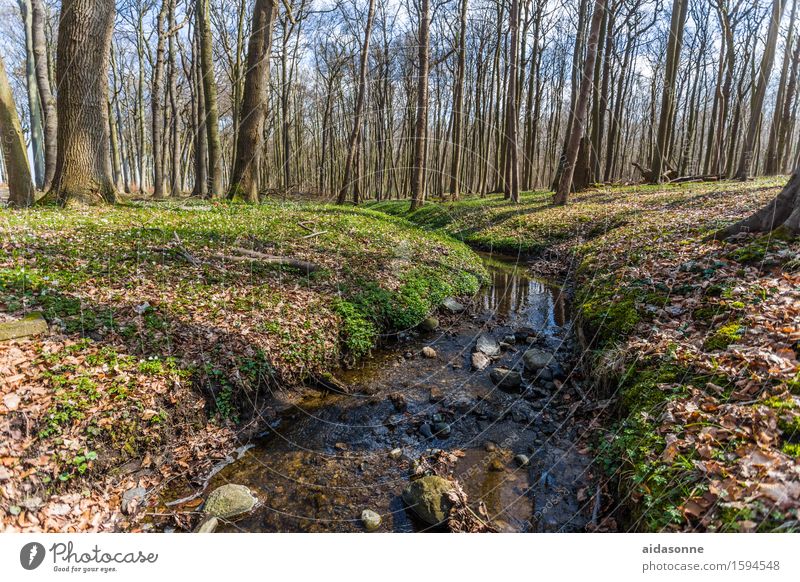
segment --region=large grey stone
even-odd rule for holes
[[[482,334],[477,338],[476,347],[476,351],[480,352],[490,357],[499,355],[501,350],[499,343],[495,339],[484,334]]]
[[[493,369],[490,373],[490,378],[495,385],[501,389],[510,392],[520,392],[523,386],[521,374],[516,371],[498,367]]]
[[[226,484],[215,489],[208,497],[203,510],[209,515],[224,519],[230,518],[248,512],[253,509],[257,500],[246,486],[235,484]]]
[[[48,329],[47,323],[40,312],[34,312],[23,317],[22,319],[0,323],[0,341],[2,341],[47,333]]]
[[[446,297],[442,302],[442,306],[446,309],[452,313],[460,313],[465,311],[465,306],[457,301],[451,297]]]
[[[523,355],[523,362],[525,370],[530,372],[534,372],[546,367],[552,362],[554,361],[553,354],[539,349],[528,349]]]
[[[453,505],[448,495],[454,490],[454,484],[446,479],[436,476],[426,476],[413,482],[404,489],[402,496],[404,501],[409,507],[421,520],[430,525],[438,525],[446,520]]]

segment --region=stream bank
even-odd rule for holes
[[[437,317],[426,322],[427,331],[411,330],[355,368],[336,374],[348,393],[308,390],[300,401],[281,415],[236,461],[224,467],[210,479],[205,494],[228,482],[247,486],[259,500],[256,509],[240,519],[219,524],[218,531],[363,531],[361,512],[367,509],[381,515],[380,531],[408,532],[432,529],[407,510],[400,496],[417,459],[440,449],[458,457],[451,473],[467,494],[471,509],[487,517],[497,531],[583,531],[592,518],[595,474],[585,437],[586,423],[580,416],[586,392],[580,370],[574,367],[580,351],[565,289],[530,276],[528,266],[511,257],[482,253],[483,263],[492,278],[468,305],[443,307]]]

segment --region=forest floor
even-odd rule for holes
[[[751,213],[777,194],[785,179],[762,179],[747,183],[728,182],[659,187],[609,188],[581,193],[565,208],[550,207],[547,193],[526,194],[519,206],[509,206],[500,196],[429,205],[412,214],[398,201],[371,205],[485,248],[542,255],[541,269],[572,269],[577,290],[575,310],[588,347],[584,357],[615,420],[598,434],[597,454],[608,475],[620,530],[797,531],[800,524],[800,240],[789,241],[779,234],[742,236],[724,243],[703,240],[719,226]]]
[[[136,508],[122,494],[139,486],[151,491],[171,480],[199,478],[236,447],[236,437],[269,421],[273,408],[292,393],[282,389],[324,374],[344,360],[363,357],[383,335],[415,326],[447,296],[471,295],[486,275],[478,259],[465,245],[375,212],[318,205],[267,204],[256,207],[172,201],[70,211],[47,209],[0,213],[0,322],[40,311],[48,322],[51,333],[0,343],[0,522],[6,531],[68,531],[130,529],[126,515]],[[305,261],[311,268],[266,263],[246,250]]]
[[[237,438],[291,392],[277,389],[322,376],[342,361],[364,357],[381,337],[415,326],[446,297],[472,295],[486,275],[477,256],[464,244],[540,257],[537,270],[572,273],[577,288],[576,311],[589,348],[583,356],[596,377],[613,423],[597,433],[596,452],[617,491],[606,490],[620,529],[745,530],[798,529],[800,503],[800,382],[797,359],[800,336],[800,245],[777,236],[744,236],[730,243],[702,242],[718,225],[749,213],[776,194],[782,179],[739,183],[686,184],[681,186],[609,188],[582,193],[566,208],[550,207],[547,193],[527,193],[515,207],[496,196],[430,204],[411,214],[405,201],[378,203],[366,209],[271,202],[258,207],[194,202],[141,203],[81,211],[0,211],[0,320],[39,311],[50,325],[50,334],[0,343],[0,522],[6,531],[66,531],[130,529],[131,504],[121,496],[137,484],[149,490],[177,478],[198,478],[236,446]],[[264,263],[264,255],[289,257],[309,265]]]

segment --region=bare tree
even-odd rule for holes
[[[213,58],[212,47],[213,42],[209,18],[209,0],[198,0],[196,7],[197,15],[197,27],[199,36],[200,52],[200,68],[204,102],[204,117],[208,158],[208,196],[213,197],[221,196],[222,190],[221,146],[219,132],[219,116],[216,81]]]
[[[264,122],[268,105],[267,92],[269,81],[269,69],[274,25],[277,11],[274,0],[255,0],[252,19],[252,28],[248,44],[247,69],[241,107],[237,148],[229,195],[229,199],[242,198],[248,202],[254,203],[258,201],[259,184],[258,175],[263,149]]]
[[[45,166],[42,187],[45,192],[50,189],[55,171],[57,152],[57,114],[55,98],[51,89],[47,43],[45,32],[45,24],[46,14],[43,0],[31,0],[31,6],[32,22],[31,35],[37,85],[42,109],[43,119],[44,161]]]
[[[358,83],[353,120],[353,126],[350,135],[345,165],[343,181],[338,197],[338,203],[342,204],[346,201],[348,189],[352,188],[354,204],[359,204],[359,187],[360,177],[359,166],[357,162],[357,156],[361,140],[363,119],[362,121],[366,92],[370,41],[375,11],[375,0],[369,0],[368,10],[363,41],[361,48]]]
[[[772,70],[779,31],[786,0],[774,0],[765,47],[755,89],[753,93],[750,110],[750,117],[736,174],[737,179],[744,180],[749,179],[754,155],[754,146],[757,134],[761,121],[762,108],[770,75]]]
[[[604,15],[606,0],[595,0],[591,23],[579,94],[576,102],[571,131],[563,165],[563,170],[553,202],[557,205],[566,205],[572,186],[572,181],[581,141],[584,134],[589,100],[593,82],[594,68],[600,29]]]
[[[666,63],[666,68],[657,137],[652,159],[650,180],[655,183],[661,183],[664,172],[664,167],[668,160],[674,124],[676,100],[676,84],[677,74],[683,42],[683,37],[688,9],[689,0],[674,0],[673,4]]]
[[[24,139],[4,64],[0,58],[0,150],[2,150],[10,193],[9,204],[16,207],[26,207],[33,203],[34,193]]]
[[[416,117],[413,144],[411,191],[411,210],[416,210],[424,204],[425,198],[428,119],[428,105],[430,34],[430,0],[420,0],[418,29],[417,92]]]

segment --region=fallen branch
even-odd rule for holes
[[[320,231],[312,232],[311,234],[303,236],[302,239],[307,239],[315,237],[320,235],[325,234],[329,231],[325,230],[324,231]]]
[[[291,267],[305,271],[309,273],[318,271],[323,268],[313,263],[287,257],[282,257],[270,255],[249,249],[238,247],[233,247],[229,250],[239,255],[232,255],[221,253],[217,253],[213,256],[227,260],[236,261],[255,261],[268,264],[274,264]]]
[[[184,258],[194,266],[200,266],[202,263],[187,250],[183,244],[176,230],[174,232],[175,247]]]

